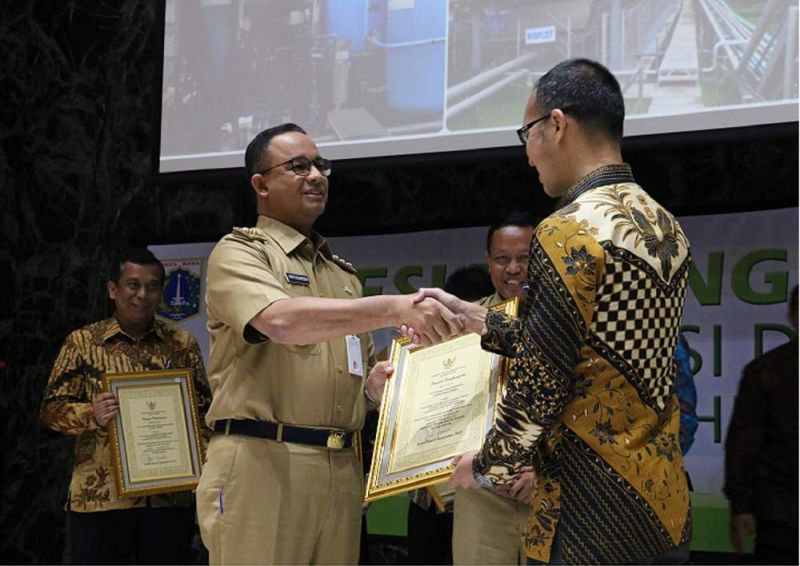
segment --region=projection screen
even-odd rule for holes
[[[798,121],[798,0],[165,0],[165,12],[159,171],[170,172],[241,167],[243,150],[254,135],[266,127],[288,121],[299,123],[314,137],[326,158],[343,159],[511,146],[518,143],[514,130],[520,126],[524,104],[537,78],[558,62],[569,57],[588,57],[602,62],[614,72],[623,89],[626,106],[625,136],[633,136]]]

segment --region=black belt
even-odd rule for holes
[[[342,449],[352,447],[353,433],[347,431],[332,429],[299,427],[284,424],[253,420],[238,420],[229,419],[214,422],[214,431],[218,433],[243,435],[248,436],[276,440],[280,442],[286,442],[328,447],[334,449]]]

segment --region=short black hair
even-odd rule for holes
[[[534,228],[540,223],[541,219],[530,213],[523,211],[512,211],[500,220],[492,224],[488,230],[486,240],[486,251],[489,253],[494,233],[498,230],[509,226],[528,227]]]
[[[259,165],[267,152],[269,144],[273,138],[281,134],[289,132],[298,132],[306,135],[306,130],[294,123],[285,123],[263,130],[252,139],[248,145],[245,152],[245,167],[248,178],[258,172]]]
[[[559,108],[570,107],[565,112],[573,117],[587,132],[601,134],[613,141],[621,142],[625,115],[624,99],[618,81],[606,67],[595,61],[583,58],[576,58],[561,62],[544,74],[535,85],[536,105],[543,113]]]
[[[492,294],[495,290],[489,274],[484,266],[480,265],[472,265],[459,268],[446,278],[443,289],[448,292],[463,300],[472,302]]]
[[[166,280],[165,269],[161,261],[149,250],[145,248],[135,248],[129,248],[118,254],[111,264],[110,269],[109,280],[119,284],[123,266],[127,262],[139,265],[157,265],[159,269],[161,284]]]

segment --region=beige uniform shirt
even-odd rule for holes
[[[354,299],[362,296],[362,288],[352,266],[331,253],[326,241],[315,232],[313,242],[292,228],[272,218],[259,216],[256,228],[236,229],[221,239],[209,256],[206,297],[210,343],[209,379],[213,400],[207,415],[209,424],[222,419],[253,419],[302,426],[335,428],[353,431],[362,428],[367,407],[363,392],[363,384],[374,361],[374,346],[369,333],[360,334],[362,377],[349,372],[345,337],[322,343],[302,345],[272,343],[248,325],[249,321],[276,301],[298,297],[317,297]]]

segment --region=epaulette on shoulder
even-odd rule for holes
[[[357,270],[351,263],[347,261],[335,254],[332,254],[332,260],[339,266],[344,270],[349,272],[353,274],[357,274]]]
[[[265,233],[260,229],[256,227],[233,227],[232,234],[249,240],[266,241],[267,237]]]

